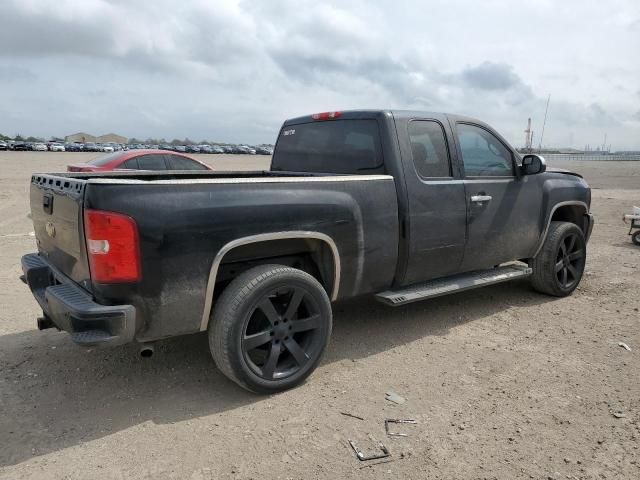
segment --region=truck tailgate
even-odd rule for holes
[[[51,266],[85,288],[90,289],[90,276],[84,238],[83,219],[83,200],[86,181],[50,175],[37,174],[32,176],[30,191],[30,205],[36,240],[39,254]]]

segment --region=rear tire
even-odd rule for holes
[[[640,246],[640,230],[637,231],[632,234],[632,242],[636,245]]]
[[[562,297],[570,295],[579,284],[584,271],[586,256],[586,245],[583,232],[577,225],[567,222],[553,221],[550,225],[543,247],[532,262],[532,269],[531,284],[535,290],[553,296]]]
[[[264,265],[247,270],[234,279],[225,289],[216,304],[209,327],[209,344],[214,361],[223,374],[247,390],[258,393],[274,393],[294,387],[303,382],[318,365],[328,343],[332,327],[332,314],[330,301],[324,288],[314,277],[303,271],[280,265]]]

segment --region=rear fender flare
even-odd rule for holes
[[[218,271],[223,260],[226,255],[235,248],[252,243],[277,240],[292,239],[315,239],[324,242],[329,248],[332,254],[334,265],[334,275],[331,293],[330,297],[332,301],[336,301],[338,294],[340,285],[341,265],[339,253],[336,245],[331,237],[323,233],[311,231],[284,231],[278,232],[261,234],[244,237],[233,240],[224,245],[216,255],[212,263],[208,279],[205,295],[205,303],[201,322],[200,331],[206,331],[207,329],[213,305],[213,295]]]

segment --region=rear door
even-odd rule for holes
[[[489,268],[501,263],[526,258],[539,235],[538,222],[542,199],[542,190],[535,175],[529,176],[517,175],[517,160],[515,152],[501,139],[485,126],[466,122],[457,122],[455,126],[457,147],[463,164],[468,223],[467,228],[467,243],[461,270],[466,271]]]
[[[401,151],[408,195],[408,223],[405,227],[405,232],[408,238],[408,259],[403,286],[458,272],[464,253],[467,216],[464,185],[457,168],[454,167],[450,150],[451,132],[445,117],[424,117],[426,118],[398,119],[396,124]]]

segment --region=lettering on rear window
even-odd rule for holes
[[[295,129],[290,129],[288,130],[284,130],[283,132],[283,136],[295,135]]]

